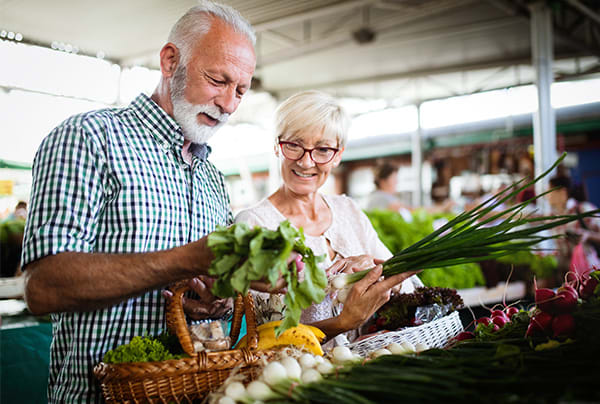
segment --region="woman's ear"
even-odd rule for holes
[[[340,164],[342,157],[343,152],[345,149],[346,148],[341,148],[336,154],[334,157],[333,162],[333,167],[336,168]]]

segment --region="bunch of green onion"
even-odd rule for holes
[[[402,272],[470,263],[493,259],[519,251],[526,250],[543,241],[559,237],[561,235],[545,236],[540,232],[586,217],[599,215],[600,209],[578,214],[550,216],[536,216],[528,215],[523,212],[528,205],[555,189],[549,190],[529,200],[518,203],[499,212],[493,212],[496,208],[509,201],[522,191],[531,186],[550,173],[566,157],[565,152],[548,170],[529,182],[523,179],[504,189],[469,211],[463,212],[424,238],[399,252],[383,263],[383,276],[391,276]],[[348,274],[340,274],[332,280],[332,286],[336,289],[341,289],[363,278],[369,270]]]

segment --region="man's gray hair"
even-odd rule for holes
[[[213,18],[218,18],[230,25],[236,32],[245,35],[254,46],[256,42],[256,36],[251,25],[238,11],[227,5],[217,3],[209,1],[201,0],[198,5],[191,8],[178,20],[171,30],[167,41],[176,45],[180,52],[180,64],[186,66],[191,54],[193,46],[193,42],[199,39],[198,37],[207,33],[210,29]]]

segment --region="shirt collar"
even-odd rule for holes
[[[148,96],[142,93],[131,102],[131,107],[138,115],[145,125],[151,129],[151,133],[155,138],[163,147],[170,146],[175,146],[179,151],[183,147],[184,139],[182,130],[178,123]],[[211,147],[206,144],[191,143],[189,150],[194,156],[202,160],[206,160],[211,152]]]

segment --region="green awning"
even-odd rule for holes
[[[0,159],[0,168],[16,169],[27,170],[31,170],[33,165],[26,163],[15,162],[1,159]]]

